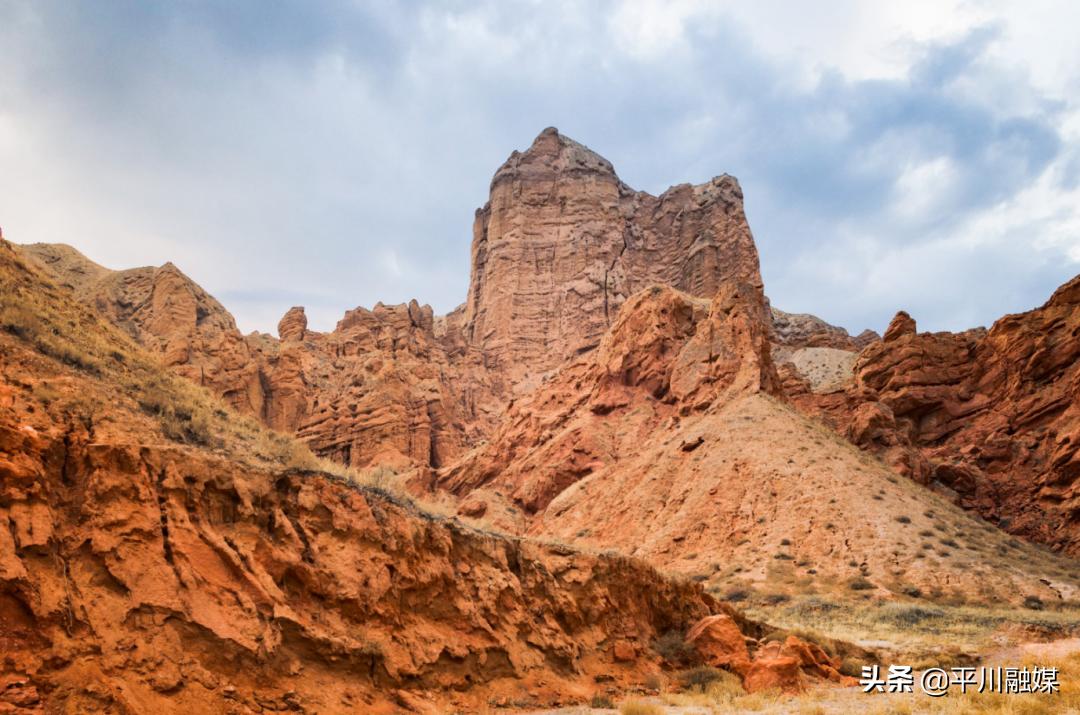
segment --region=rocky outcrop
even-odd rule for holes
[[[826,419],[857,444],[879,454],[896,469],[919,482],[934,486],[1007,530],[1075,554],[1080,553],[1080,297],[1079,276],[1058,289],[1046,304],[1035,310],[1002,318],[988,331],[980,329],[961,333],[917,333],[914,319],[902,312],[895,317],[882,342],[866,347],[854,366],[854,383],[843,393],[819,397],[794,388],[790,393],[803,410]]]
[[[906,336],[917,334],[916,322],[909,314],[904,311],[900,311],[894,317],[890,323],[882,339],[885,342],[892,342]]]
[[[616,558],[581,555],[559,548],[487,536],[419,514],[372,491],[359,490],[317,474],[268,474],[183,451],[85,444],[85,435],[65,433],[66,445],[27,435],[6,419],[0,430],[2,556],[0,588],[7,665],[44,691],[52,708],[112,707],[142,712],[225,712],[231,702],[249,707],[320,712],[391,712],[399,690],[408,702],[430,703],[447,698],[468,709],[487,699],[522,697],[541,705],[581,701],[597,688],[593,676],[602,673],[622,688],[657,669],[647,645],[663,630],[684,628],[716,607],[699,589],[666,581],[648,567]],[[638,655],[616,667],[613,642],[634,643]]]
[[[746,284],[727,284],[711,303],[665,287],[650,287],[630,299],[596,350],[563,369],[547,383],[509,408],[500,427],[489,444],[437,476],[438,487],[463,496],[496,480],[516,507],[531,515],[544,510],[552,500],[571,485],[641,446],[633,436],[659,417],[699,411],[728,395],[779,390],[779,381],[770,359],[762,295],[757,287]],[[624,443],[612,443],[605,429],[591,428],[595,417],[613,416],[604,422],[617,426],[620,416],[644,401],[651,405],[646,421],[623,433]]]
[[[38,263],[52,277],[160,357],[166,367],[223,397],[228,404],[242,413],[261,417],[264,409],[265,396],[260,377],[260,369],[229,311],[170,262],[162,266],[113,271],[100,267],[68,246],[49,244],[33,244],[20,247],[20,251]]]
[[[467,396],[434,332],[434,318],[431,308],[414,302],[389,307],[380,303],[370,310],[359,308],[347,312],[333,332],[324,334],[308,333],[304,343],[289,340],[263,346],[268,398],[267,423],[277,429],[295,433],[319,455],[356,467],[379,464],[404,471],[416,465],[439,467],[458,455],[474,433],[467,422],[470,415]]]
[[[477,212],[472,249],[472,275],[461,321],[467,342],[482,351],[487,365],[497,376],[496,388],[508,395],[534,387],[543,375],[577,355],[595,348],[627,298],[651,284],[667,285],[697,297],[711,298],[724,282],[742,282],[761,289],[757,253],[743,211],[741,189],[733,177],[723,176],[698,186],[678,185],[657,197],[630,189],[618,179],[610,162],[551,128],[544,130],[525,153],[514,152],[492,179],[490,201]]]
[[[279,337],[282,342],[302,342],[306,336],[308,322],[303,306],[296,306],[289,309],[279,322],[278,327],[278,333]]]
[[[771,310],[773,341],[778,347],[791,349],[806,348],[826,348],[849,351],[858,351],[881,337],[871,330],[865,330],[857,336],[852,336],[843,328],[832,325],[814,315],[787,313],[772,306]]]
[[[840,674],[841,658],[830,656],[819,646],[792,635],[781,641],[773,639],[760,643],[746,637],[732,616],[723,613],[705,617],[690,628],[685,641],[707,665],[732,671],[741,677],[745,688],[750,692],[777,690],[787,693],[803,692],[809,684],[823,679],[845,686],[857,685],[857,680]],[[748,646],[748,642],[754,647],[752,651]]]
[[[843,390],[851,384],[853,377],[852,369],[857,353],[868,345],[881,340],[877,333],[867,330],[852,338],[845,329],[832,325],[813,315],[788,313],[771,307],[772,357],[784,382],[790,378],[800,385],[794,389],[803,389],[818,394],[825,394]],[[788,386],[784,392],[790,391],[793,386]]]

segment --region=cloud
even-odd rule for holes
[[[851,329],[882,328],[897,308],[910,309],[927,329],[958,329],[1041,303],[1057,284],[1079,271],[1080,112],[1072,102],[1080,75],[1068,30],[1078,13],[1066,3],[1022,12],[992,3],[911,3],[878,12],[841,0],[804,7],[769,2],[723,6],[705,2],[519,3],[262,2],[105,3],[11,0],[0,6],[0,218],[14,241],[64,241],[115,267],[173,260],[235,312],[242,329],[272,330],[288,306],[305,301],[314,328],[331,328],[347,307],[416,298],[446,312],[465,297],[473,209],[484,203],[491,174],[512,150],[526,145],[541,128],[552,124],[610,158],[627,183],[654,192],[728,171],[741,179],[773,304],[786,309],[814,312]],[[1054,18],[1042,35],[1032,29],[1032,16]]]

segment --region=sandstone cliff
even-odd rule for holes
[[[259,335],[250,339],[261,364],[268,396],[263,420],[273,428],[296,434],[318,454],[355,467],[377,464],[404,471],[416,465],[436,468],[456,457],[476,434],[468,390],[435,334],[433,310],[414,301],[408,304],[351,309],[330,333],[307,331],[302,309],[294,308],[282,319],[279,342]]]
[[[630,295],[650,285],[668,285],[698,297],[711,298],[725,281],[742,282],[761,288],[757,251],[743,212],[741,189],[734,178],[724,175],[700,186],[678,185],[657,197],[630,189],[618,179],[610,162],[550,127],[542,132],[525,153],[514,152],[493,177],[489,202],[477,212],[472,249],[472,270],[467,301],[460,318],[467,341],[480,349],[503,390],[521,392],[535,385],[542,375],[578,354],[593,349]]]

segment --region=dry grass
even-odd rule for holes
[[[712,669],[707,669],[711,672],[706,682],[696,682],[688,687],[683,692],[666,694],[662,697],[666,704],[679,707],[731,707],[736,703],[740,703],[748,697],[738,677],[729,672]],[[687,674],[681,674],[681,678],[685,684]]]
[[[798,596],[787,604],[773,608],[756,604],[747,609],[747,615],[818,642],[829,639],[853,643],[867,643],[872,650],[895,657],[901,657],[915,665],[926,667],[933,665],[949,666],[968,659],[970,654],[985,652],[998,647],[997,642],[1008,631],[1041,633],[1046,637],[1064,637],[1080,634],[1080,608],[1075,604],[1064,604],[1052,609],[1038,611],[1005,605],[997,607],[935,604],[921,602],[872,600],[859,603],[820,596]]]
[[[624,702],[620,707],[619,712],[623,715],[664,715],[664,711],[662,707],[654,704],[636,700]]]
[[[1080,713],[1080,652],[1065,658],[1048,663],[1029,659],[1020,664],[1026,667],[1057,667],[1059,671],[1060,692],[1055,694],[986,694],[970,693],[941,700],[931,712],[953,715],[982,714],[998,714],[1049,715],[1069,713]]]

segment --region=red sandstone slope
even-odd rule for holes
[[[920,486],[891,475],[888,469],[778,400],[779,380],[771,362],[762,295],[755,287],[727,284],[710,303],[663,287],[646,290],[630,299],[597,350],[569,365],[512,406],[491,442],[440,473],[435,486],[461,499],[461,513],[525,533],[554,537],[578,544],[617,549],[694,576],[718,589],[743,582],[768,589],[801,582],[800,589],[851,594],[848,584],[864,579],[882,595],[918,590],[935,598],[960,594],[998,604],[1033,595],[1052,600],[1074,598],[1080,586],[1070,563],[1016,542]]]
[[[880,455],[902,473],[955,495],[958,501],[1011,532],[1080,555],[1080,275],[1059,288],[1045,305],[1029,312],[1003,317],[990,329],[958,333],[917,333],[914,321],[905,313],[898,314],[881,342],[866,347],[854,365],[854,381],[844,392],[825,396],[808,393],[795,382],[789,386],[797,404],[808,413],[825,418],[856,443]]]

